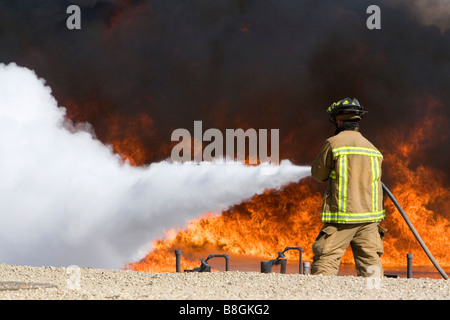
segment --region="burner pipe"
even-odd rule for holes
[[[303,251],[302,247],[286,247],[281,254],[281,256],[279,253],[279,256],[284,257],[284,252],[288,251],[289,250],[298,250],[299,252],[299,274],[301,274],[303,273],[302,268],[302,251]]]
[[[175,250],[176,260],[176,272],[181,272],[181,250]]]
[[[407,253],[407,278],[412,278],[412,262],[413,254],[409,253],[408,255]]]

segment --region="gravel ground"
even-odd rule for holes
[[[112,270],[85,268],[78,269],[47,267],[34,267],[0,264],[0,299],[5,300],[15,299],[46,300],[93,300],[135,300],[139,299],[166,300],[269,300],[295,300],[327,299],[366,300],[370,299],[409,300],[417,299],[450,300],[450,282],[442,279],[422,278],[418,279],[392,278],[383,278],[377,283],[372,279],[349,276],[317,276],[294,274],[282,274],[278,273],[264,274],[256,272],[240,272],[236,271],[204,273],[149,273],[121,270]]]

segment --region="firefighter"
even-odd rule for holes
[[[335,135],[327,139],[322,149],[313,163],[311,169],[312,178],[320,182],[328,182],[321,210],[321,219],[324,224],[315,241],[312,248],[314,256],[311,270],[311,274],[337,275],[339,268],[340,260],[350,244],[353,254],[358,276],[383,276],[383,270],[380,257],[383,252],[382,239],[386,230],[379,225],[380,221],[385,218],[385,211],[383,207],[383,194],[381,182],[381,166],[383,157],[379,150],[360,133],[359,122],[367,112],[359,103],[357,99],[346,98],[332,104],[327,111],[330,120],[336,127]]]

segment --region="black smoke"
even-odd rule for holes
[[[449,172],[449,153],[450,141],[447,137],[450,95],[450,32],[435,25],[425,25],[417,14],[417,7],[412,10],[406,1],[378,1],[196,0],[173,1],[161,0],[104,0],[64,1],[3,0],[0,4],[0,63],[14,62],[31,69],[47,81],[60,105],[66,106],[71,119],[91,123],[98,137],[106,143],[114,131],[114,140],[133,134],[145,150],[144,162],[149,163],[170,157],[170,133],[177,128],[193,129],[193,120],[202,120],[204,128],[280,128],[280,157],[301,164],[310,164],[323,142],[334,131],[324,111],[332,102],[347,97],[356,97],[370,112],[362,124],[362,132],[385,153],[389,152],[389,135],[412,130],[427,113],[427,101],[434,98],[442,107],[434,110],[442,121],[435,129],[440,142],[423,148],[418,162]],[[81,30],[70,30],[66,27],[67,7],[72,4],[79,4],[82,14]],[[367,7],[375,3],[381,7],[381,30],[370,30],[366,27]],[[136,119],[144,114],[153,121],[136,122],[134,126],[124,122],[122,128],[111,130],[111,119]]]

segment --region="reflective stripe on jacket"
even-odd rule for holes
[[[383,156],[372,144],[357,131],[346,130],[326,140],[325,144],[311,167],[312,176],[317,180],[323,182],[328,181],[328,187],[325,193],[321,213],[322,222],[347,223],[377,222],[385,218],[385,212],[383,206],[383,195],[381,183],[381,167]]]

